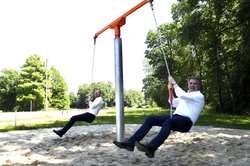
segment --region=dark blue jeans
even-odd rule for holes
[[[90,113],[87,112],[79,115],[72,116],[70,120],[63,128],[64,129],[59,130],[59,132],[63,135],[73,126],[76,121],[84,121],[90,123],[94,121],[95,117],[96,116]]]
[[[171,119],[169,115],[158,116],[152,115],[147,118],[139,129],[135,132],[133,136],[129,138],[129,142],[133,143],[136,141],[141,141],[150,130],[153,126],[157,126],[161,127],[161,128],[158,134],[149,142],[147,146],[153,151],[157,150],[164,142],[168,137],[170,134],[171,130],[181,132],[188,132],[191,128],[193,124],[191,120],[187,117],[175,114],[176,115],[173,115]]]

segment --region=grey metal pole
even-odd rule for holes
[[[30,100],[30,112],[32,112],[32,100]]]
[[[114,40],[115,64],[115,92],[116,98],[115,96],[116,106],[116,125],[117,137],[117,141],[120,142],[124,141],[124,133],[125,129],[124,120],[124,105],[123,80],[123,70],[122,51],[122,40],[120,37],[116,37]]]
[[[17,109],[15,109],[15,128],[17,124]]]
[[[48,108],[48,68],[47,70],[48,66],[48,60],[47,58],[45,64],[46,62],[45,66],[46,64],[45,68],[46,66],[46,94],[45,103],[46,105],[45,108],[46,106],[45,111],[47,116]]]

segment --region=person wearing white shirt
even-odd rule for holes
[[[153,158],[155,152],[164,142],[168,137],[172,131],[184,132],[188,132],[196,121],[202,110],[204,106],[205,101],[204,96],[200,91],[201,83],[199,77],[190,77],[188,80],[188,92],[186,92],[177,85],[176,82],[172,76],[169,76],[168,79],[169,83],[167,88],[173,88],[177,98],[173,98],[172,106],[176,108],[175,112],[174,112],[172,117],[169,115],[152,115],[147,118],[139,129],[127,140],[123,142],[113,141],[114,144],[120,148],[125,149],[129,151],[133,151],[135,146],[140,151],[145,152],[146,156]],[[153,126],[157,126],[161,127],[159,133],[147,144],[143,144],[139,142],[143,139]]]
[[[102,107],[104,103],[104,102],[101,96],[102,95],[101,90],[97,89],[99,90],[95,90],[94,94],[95,100],[92,102],[90,104],[88,109],[85,113],[77,115],[71,117],[70,121],[60,130],[53,130],[53,132],[57,134],[57,135],[61,137],[73,126],[76,121],[84,121],[90,123],[92,123],[95,119],[97,115]]]

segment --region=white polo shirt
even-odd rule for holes
[[[198,118],[198,117],[204,106],[205,102],[204,96],[200,91],[186,92],[182,89],[176,84],[174,87],[175,93],[178,98],[174,98],[173,96],[173,101],[172,106],[176,108],[175,112],[172,114],[176,114],[181,115],[187,117],[189,117],[193,123],[194,124]]]

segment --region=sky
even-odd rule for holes
[[[82,0],[0,0],[0,71],[4,68],[20,70],[21,65],[25,63],[26,59],[30,56],[35,54],[39,55],[41,59],[48,62],[48,67],[54,66],[60,72],[68,86],[68,92],[72,92],[77,93],[79,86],[85,83],[97,82],[100,81],[106,82],[111,81],[115,87],[114,42],[114,29],[109,29],[99,35],[96,41],[95,50],[94,47],[94,35],[109,24],[143,0],[92,0],[88,1]],[[148,3],[130,15],[126,19],[126,24],[120,28],[121,32],[123,65],[123,77],[124,89],[142,90],[142,80],[145,76],[144,67],[144,53],[146,49],[145,41],[148,30],[156,30],[156,27],[153,14],[149,3]],[[171,14],[171,6],[177,0],[154,0],[153,3],[156,20],[158,25],[172,21]],[[92,60],[94,56],[94,65],[93,80],[91,80],[92,76]]]

